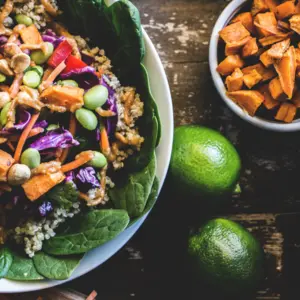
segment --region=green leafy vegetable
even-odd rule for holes
[[[73,203],[77,201],[78,201],[78,195],[79,193],[71,182],[67,182],[56,186],[47,193],[47,196],[50,201],[52,201],[65,208],[71,208]]]
[[[149,164],[141,171],[129,174],[127,179],[125,183],[117,184],[114,188],[109,191],[109,195],[115,206],[117,208],[125,209],[128,213],[130,217],[139,217],[143,212],[145,208],[147,200],[151,191],[152,186],[154,181],[156,170],[156,157],[153,151],[152,156]]]
[[[9,270],[5,277],[7,279],[22,281],[42,280],[44,277],[38,273],[35,267],[31,258],[26,258],[15,253],[13,253],[13,261]]]
[[[44,243],[43,250],[49,254],[60,255],[77,254],[84,253],[92,249],[105,243],[114,238],[125,229],[129,222],[129,216],[125,210],[94,210],[82,215],[78,216],[73,219],[70,231],[65,234],[57,235]]]
[[[73,272],[80,262],[82,255],[62,257],[57,257],[51,256],[41,251],[35,254],[33,258],[33,262],[38,272],[45,277],[49,279],[59,280],[63,280],[69,278]]]
[[[11,252],[7,247],[4,247],[0,249],[0,278],[3,278],[7,273],[10,268],[13,261],[13,256]]]

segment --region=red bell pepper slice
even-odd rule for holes
[[[66,67],[62,73],[63,74],[67,73],[75,69],[79,69],[83,68],[87,66],[87,64],[85,63],[80,59],[72,55],[71,55],[67,58],[66,63]]]
[[[48,61],[48,65],[54,68],[56,68],[60,63],[68,58],[72,51],[72,46],[66,41],[68,40],[63,40],[59,45],[54,51],[52,55],[49,59]]]

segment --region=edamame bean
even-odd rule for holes
[[[16,22],[19,24],[23,24],[27,26],[28,26],[32,25],[33,22],[31,18],[27,16],[22,14],[19,14],[15,16]]]
[[[7,114],[9,110],[11,103],[12,102],[7,102],[9,103],[6,103],[1,111],[0,116],[0,121],[2,126],[5,126],[7,122]]]
[[[59,125],[57,124],[51,124],[45,129],[48,131],[54,130],[59,128]]]
[[[102,168],[107,165],[107,161],[105,156],[100,152],[96,151],[93,151],[94,155],[94,158],[90,161],[88,162],[88,166],[89,165],[96,168]]]
[[[102,106],[106,101],[108,97],[108,89],[104,86],[101,85],[97,85],[87,91],[84,96],[84,106],[89,109],[92,110]]]
[[[21,163],[28,166],[31,169],[35,168],[40,165],[41,161],[41,157],[39,151],[33,148],[28,148],[22,153],[21,158]]]
[[[85,129],[90,130],[95,130],[97,126],[98,122],[96,115],[91,111],[87,109],[83,108],[76,110],[75,114],[76,118],[78,121]]]
[[[6,76],[2,74],[0,74],[0,83],[2,83],[6,80]]]
[[[36,71],[31,70],[26,72],[23,78],[23,84],[29,87],[34,88],[38,87],[38,86],[40,83],[41,79],[39,75]]]
[[[78,83],[76,81],[69,79],[67,80],[62,80],[58,81],[58,83],[56,84],[63,86],[67,86],[78,87]]]
[[[49,58],[52,54],[54,50],[54,46],[51,44],[52,43],[46,42],[48,46],[48,50],[46,54],[43,53],[42,50],[36,50],[31,53],[31,58],[36,64],[41,65],[39,64],[44,64]]]

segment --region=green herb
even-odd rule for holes
[[[59,280],[63,280],[69,278],[73,272],[80,262],[82,255],[62,257],[57,257],[51,256],[41,251],[35,254],[33,258],[33,262],[38,272],[45,277],[49,279]]]
[[[43,250],[49,254],[60,255],[77,254],[84,253],[109,241],[114,238],[125,229],[129,222],[129,216],[125,210],[116,210],[112,209],[110,210],[94,210],[82,215],[75,217],[72,221],[71,229],[65,234],[57,235],[44,243]]]
[[[64,207],[65,208],[71,208],[74,202],[78,201],[78,195],[79,193],[76,188],[72,182],[67,182],[56,186],[47,193],[46,196],[49,200],[56,203],[60,206]]]
[[[26,258],[15,253],[13,253],[13,261],[9,270],[5,277],[5,278],[13,280],[25,281],[40,280],[44,279],[44,277],[39,274],[36,269],[31,258]]]
[[[7,247],[4,247],[0,249],[0,278],[3,278],[7,273],[10,268],[13,261],[13,256],[11,252]]]
[[[141,171],[133,173],[128,175],[126,182],[121,184],[117,184],[114,188],[109,191],[109,195],[115,206],[117,208],[125,209],[128,213],[130,217],[139,217],[143,212],[145,208],[147,200],[151,191],[156,171],[156,157],[153,151],[152,157],[148,166]]]

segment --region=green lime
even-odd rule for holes
[[[173,177],[180,187],[196,195],[200,194],[210,196],[220,196],[233,191],[238,179],[241,166],[239,155],[233,145],[223,136],[217,131],[208,128],[197,126],[190,125],[179,127],[175,129],[172,154],[170,165],[170,170]]]
[[[225,219],[218,218],[210,221],[204,225],[198,233],[190,237],[188,243],[188,252],[193,266],[205,281],[207,281],[215,287],[228,292],[238,293],[248,291],[253,291],[262,277],[263,273],[263,251],[257,240],[244,228],[235,222]]]

